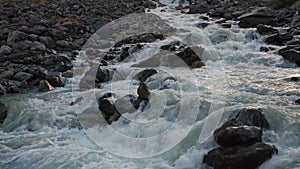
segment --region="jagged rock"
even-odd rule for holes
[[[38,90],[42,92],[47,92],[55,89],[53,88],[55,87],[51,86],[51,84],[47,81],[45,80],[41,80],[39,83],[39,85]]]
[[[8,107],[6,104],[0,102],[0,124],[2,124],[6,118],[7,117]]]
[[[208,154],[204,156],[203,161],[203,162],[216,169],[254,169],[258,168],[261,164],[271,158],[272,156],[276,151],[277,154],[277,149],[272,145],[259,142],[256,143],[251,145],[236,146],[230,147],[221,147],[211,150]]]
[[[146,81],[147,78],[159,72],[156,71],[158,70],[152,69],[146,69],[136,74],[133,78],[134,79],[138,80],[142,82]]]
[[[239,126],[237,127],[228,127],[221,131],[216,134],[215,139],[215,140],[219,145],[224,146],[232,146],[244,144],[252,144],[256,142],[261,142],[262,140],[262,129],[258,127],[252,126]]]
[[[46,78],[47,81],[54,87],[64,87],[66,80],[62,75],[62,73],[60,72],[49,72]]]
[[[144,82],[140,82],[140,85],[137,90],[137,93],[140,99],[147,100],[149,100],[149,97],[150,93],[147,86]]]

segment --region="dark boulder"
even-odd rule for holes
[[[19,31],[12,31],[14,32],[10,32],[8,35],[7,42],[8,45],[12,45],[19,41],[27,40],[28,36],[26,33]]]
[[[239,22],[238,25],[242,28],[251,28],[255,27],[260,24],[275,26],[279,25],[278,24],[275,19],[276,17],[274,14],[274,12],[270,10],[263,8],[265,9],[256,9],[251,12],[244,14],[238,17]]]
[[[277,154],[277,149],[272,145],[259,142],[256,143],[252,145],[235,146],[231,147],[221,147],[211,150],[208,154],[204,156],[203,161],[203,162],[216,169],[254,169],[258,168],[261,164],[271,158],[272,156],[276,151]]]
[[[47,92],[55,89],[53,88],[55,87],[51,86],[51,85],[48,81],[44,80],[41,80],[39,83],[38,90],[42,92]]]
[[[63,77],[61,72],[49,72],[46,77],[46,80],[54,87],[64,87],[66,82],[66,79]]]
[[[252,126],[240,126],[236,127],[228,127],[225,129],[217,133],[214,139],[219,145],[224,146],[232,146],[244,144],[252,144],[256,142],[261,142],[262,140],[262,129],[258,127]]]
[[[262,35],[274,34],[278,33],[278,30],[271,27],[272,26],[262,25],[264,24],[261,24],[257,25],[256,29],[258,30],[256,31]]]
[[[300,105],[300,98],[296,100],[295,103]]]
[[[7,91],[4,86],[3,87],[0,83],[0,95],[4,95],[8,92]]]
[[[121,115],[117,110],[114,105],[113,100],[113,98],[101,97],[98,101],[99,110],[101,111],[104,118],[107,122],[108,124],[112,124],[111,123],[118,120]]]
[[[193,4],[189,5],[189,9],[188,14],[194,14],[198,13],[200,14],[207,13],[209,10],[209,5],[204,3],[200,3],[202,4]]]
[[[0,102],[0,124],[2,124],[6,118],[7,117],[8,107],[6,104]]]
[[[15,79],[19,81],[29,81],[33,76],[34,75],[24,72],[20,72],[16,74],[12,77]]]
[[[149,97],[150,93],[147,86],[144,82],[141,82],[139,88],[138,86],[137,93],[139,98],[145,100],[149,100]]]
[[[264,40],[266,43],[275,45],[279,45],[279,46],[283,45],[287,42],[293,39],[293,36],[292,35],[288,33],[284,34],[274,33],[276,34],[267,35]]]
[[[146,69],[136,74],[133,78],[133,79],[141,81],[141,82],[146,81],[146,79],[155,74],[158,73],[157,70],[153,69]]]
[[[285,48],[281,49],[278,51],[280,55],[284,57],[286,59],[293,63],[296,63],[299,67],[300,65],[300,47],[298,46],[288,46]]]
[[[4,55],[9,54],[12,52],[12,48],[6,45],[2,45],[0,48],[0,55]]]

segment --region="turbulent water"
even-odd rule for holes
[[[207,21],[198,18],[202,15],[187,15],[175,10],[176,2],[163,0],[168,6],[155,9],[148,13],[153,17],[150,24],[160,26],[166,26],[159,31],[165,31],[170,34],[169,38],[149,44],[141,51],[132,54],[132,60],[112,65],[117,71],[112,82],[103,84],[100,89],[78,90],[78,84],[83,75],[89,68],[87,62],[96,62],[96,60],[88,57],[87,51],[83,50],[74,64],[75,78],[69,79],[68,86],[46,93],[33,93],[2,96],[1,101],[9,105],[8,117],[0,129],[0,168],[6,169],[45,168],[104,168],[126,168],[130,169],[149,168],[167,169],[176,168],[210,168],[202,163],[203,155],[216,146],[212,138],[212,131],[236,111],[242,108],[262,108],[270,124],[270,131],[264,131],[263,138],[264,142],[275,144],[278,149],[279,153],[259,167],[265,169],[300,168],[300,112],[299,105],[295,105],[294,101],[300,97],[300,84],[289,79],[293,76],[300,76],[298,68],[272,52],[266,53],[259,50],[261,46],[269,46],[262,42],[262,37],[249,29],[240,29],[234,21],[230,29],[225,29],[213,23],[218,20],[210,19],[210,25],[205,28],[199,28],[199,23]],[[96,100],[101,95],[111,91],[120,95],[135,94],[139,82],[131,79],[143,68],[143,61],[160,54],[159,46],[175,40],[179,40],[193,46],[198,46],[201,57],[207,65],[197,69],[189,69],[181,60],[172,60],[176,66],[167,64],[171,61],[159,60],[161,65],[155,69],[160,72],[145,81],[151,91],[150,104],[143,112],[138,111],[132,114],[124,114],[122,118],[110,126],[105,125],[102,119],[88,113],[84,114],[85,109],[98,106]],[[113,29],[127,22],[126,17],[125,22],[116,21],[100,30],[102,47],[99,52],[106,50],[105,45],[115,43],[109,40],[112,33],[106,31],[114,31],[117,37],[122,39],[124,34]],[[81,102],[73,106],[68,105],[78,97],[84,98]],[[137,21],[145,19],[141,14],[132,19]],[[137,25],[145,28],[151,30],[151,26]],[[91,46],[86,45],[86,49]]]

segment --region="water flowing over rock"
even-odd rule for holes
[[[288,46],[284,48],[279,50],[279,54],[283,56],[283,57],[291,62],[296,63],[299,67],[300,65],[300,46],[294,45],[296,46]]]
[[[51,86],[51,85],[48,81],[44,80],[41,80],[39,83],[38,90],[43,92],[47,92],[55,89],[53,88],[55,87]]]
[[[142,71],[135,75],[133,78],[134,79],[138,80],[142,82],[146,81],[147,79],[148,78],[153,75],[159,72],[156,71],[158,70],[152,69],[146,69]]]

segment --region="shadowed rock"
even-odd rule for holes
[[[237,146],[229,147],[220,147],[210,151],[207,155],[204,156],[203,162],[207,164],[215,169],[256,169],[264,162],[271,158],[272,156],[276,151],[277,154],[277,149],[272,145],[259,142],[256,143],[252,145]]]
[[[2,124],[6,118],[7,117],[8,107],[6,104],[0,102],[0,124]]]
[[[140,99],[147,100],[149,100],[149,97],[150,93],[147,86],[144,82],[141,82],[140,85],[137,90],[137,93]]]

